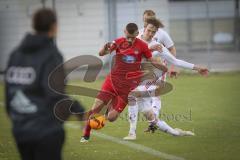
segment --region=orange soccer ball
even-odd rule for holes
[[[103,127],[104,127],[106,120],[105,116],[103,115],[98,114],[91,116],[91,118],[89,120],[89,124],[91,128],[97,130],[102,128]]]

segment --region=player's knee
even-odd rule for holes
[[[114,122],[116,119],[117,121],[118,115],[109,114],[107,118],[109,122]]]
[[[110,122],[114,122],[117,118],[118,117],[108,117],[108,121]]]
[[[107,118],[109,122],[113,122],[118,118],[119,114],[117,111],[113,110],[109,112]]]

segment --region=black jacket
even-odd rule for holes
[[[63,63],[63,59],[52,39],[44,35],[37,35],[27,34],[21,43],[20,46],[11,53],[6,72],[5,80],[6,92],[6,103],[7,111],[13,123],[13,132],[16,140],[20,142],[40,139],[45,136],[52,133],[63,130],[62,122],[54,114],[54,107],[57,102],[67,97],[64,93],[64,79],[65,77],[63,67],[54,75],[54,86],[57,91],[49,87],[49,75],[56,67]],[[84,110],[78,103],[74,102],[75,106],[79,108],[79,112]]]

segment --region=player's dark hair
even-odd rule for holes
[[[134,23],[130,23],[126,25],[126,29],[129,34],[134,34],[137,30],[138,32],[138,26]]]
[[[57,23],[57,17],[55,11],[51,10],[53,9],[47,8],[42,8],[38,10],[34,13],[32,21],[32,25],[34,30],[38,33],[46,33],[51,30],[52,25],[53,25]]]
[[[156,13],[152,10],[145,10],[143,14],[144,16],[146,14],[148,16],[156,16]]]
[[[160,20],[156,18],[152,17],[147,19],[146,20],[146,24],[151,24],[157,28],[163,28],[164,26]]]

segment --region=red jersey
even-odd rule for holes
[[[128,102],[128,95],[133,89],[137,87],[140,81],[140,77],[141,73],[140,69],[142,57],[150,58],[152,56],[151,52],[148,48],[147,44],[139,39],[136,38],[133,44],[129,45],[129,44],[126,38],[120,38],[115,40],[115,44],[112,46],[111,51],[116,50],[115,63],[110,74],[106,78],[102,86],[101,90],[97,96],[97,98],[101,100],[107,105],[110,101],[112,102],[108,105],[120,113],[124,110]]]
[[[152,57],[152,53],[151,52],[148,48],[147,44],[141,40],[137,38],[134,40],[133,44],[129,45],[127,44],[129,44],[126,38],[122,37],[123,38],[119,38],[114,41],[115,43],[113,50],[115,50],[116,51],[115,62],[110,74],[113,86],[119,89],[124,88],[128,88],[131,90],[135,88],[139,84],[140,80],[141,70],[140,70],[142,58],[143,57],[147,58],[147,59]]]

